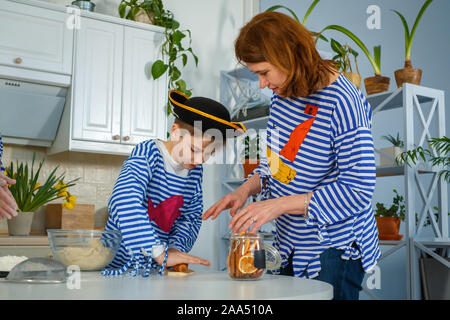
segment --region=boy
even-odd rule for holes
[[[158,140],[149,140],[139,144],[133,150],[131,155],[124,163],[115,185],[108,205],[109,215],[105,230],[121,230],[122,241],[114,259],[103,271],[103,275],[118,275],[130,269],[131,275],[136,275],[143,270],[143,276],[148,276],[151,269],[159,269],[159,274],[163,273],[166,268],[180,263],[210,265],[209,261],[188,254],[196,240],[202,221],[201,217],[203,209],[202,198],[202,165],[211,155],[206,151],[221,141],[207,133],[215,130],[225,137],[230,130],[235,134],[246,131],[242,124],[230,122],[229,111],[221,104],[211,99],[200,97],[190,98],[175,90],[169,92],[169,99],[173,107],[173,112],[176,118],[171,130],[170,140],[165,142]],[[201,130],[196,127],[201,123]]]

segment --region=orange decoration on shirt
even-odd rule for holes
[[[300,124],[294,129],[290,135],[289,140],[280,152],[280,155],[284,156],[287,159],[292,162],[294,161],[300,147],[302,143],[310,129],[315,119],[316,118],[312,118],[305,121]]]

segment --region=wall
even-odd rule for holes
[[[390,90],[396,89],[395,79],[393,72],[403,67],[404,61],[404,36],[403,29],[400,19],[389,9],[395,9],[403,14],[411,28],[416,16],[424,2],[423,0],[342,0],[338,1],[322,0],[318,4],[307,20],[306,25],[310,30],[319,31],[327,25],[334,24],[344,26],[356,34],[372,52],[373,46],[381,44],[381,74],[391,78]],[[446,95],[448,104],[450,92],[450,83],[447,76],[450,69],[450,61],[447,56],[450,51],[450,42],[448,36],[444,30],[450,30],[450,21],[446,18],[450,10],[450,1],[434,1],[425,12],[417,29],[412,47],[412,65],[423,70],[422,85],[428,87],[444,90]],[[406,298],[405,279],[405,250],[401,249],[380,262],[381,272],[381,289],[371,291],[382,299],[402,299]],[[401,133],[404,131],[402,109],[391,111],[381,112],[374,117],[373,137],[377,148],[389,147],[389,143],[381,139],[381,135]],[[398,190],[400,194],[404,194],[404,182],[403,177],[392,177],[388,178],[378,178],[373,203],[383,202],[390,206],[392,202],[394,188]],[[336,31],[326,31],[325,36],[334,38],[342,44],[347,43],[355,48],[360,54],[358,58],[359,68],[362,78],[374,75],[372,69],[364,53],[349,39]],[[312,1],[278,0],[260,0],[260,10],[263,11],[274,5],[284,5],[292,9],[301,20]],[[366,12],[369,5],[378,5],[381,10],[381,29],[369,30],[366,25],[366,21],[369,16]],[[322,50],[331,51],[329,43],[319,41],[317,47]],[[450,112],[446,111],[447,137],[450,130]],[[420,178],[426,189],[430,179],[424,175]],[[419,195],[415,210],[422,208]],[[392,247],[383,245],[381,250],[385,252]],[[400,233],[404,235],[404,226],[402,222]],[[421,124],[416,123],[418,129],[422,129]],[[363,293],[360,298],[369,298]],[[430,234],[432,230],[428,229],[424,232]]]

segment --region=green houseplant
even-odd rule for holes
[[[192,93],[191,89],[188,89],[185,80],[183,80],[179,65],[185,67],[188,61],[188,55],[191,55],[197,67],[198,63],[198,58],[195,54],[191,46],[192,39],[190,30],[184,30],[180,29],[180,23],[176,21],[172,12],[165,9],[161,0],[122,0],[118,9],[120,17],[131,20],[137,20],[144,22],[151,23],[165,28],[165,40],[162,46],[161,50],[163,58],[153,62],[150,68],[151,74],[154,79],[157,79],[168,71],[168,90],[174,89],[179,91],[190,97]],[[168,101],[167,108],[168,115],[172,112],[170,103]],[[167,62],[164,61],[167,56]]]
[[[402,162],[399,158],[399,157],[404,150],[404,143],[402,139],[401,140],[400,135],[398,132],[396,136],[389,135],[385,135],[381,137],[383,139],[391,143],[393,147],[382,148],[379,150],[383,153],[380,156],[380,166],[391,166],[396,164],[397,165],[401,164]],[[395,164],[390,158],[384,156],[383,154],[387,154],[395,160]]]
[[[66,189],[76,184],[77,178],[66,183],[64,181],[64,174],[57,176],[56,171],[58,167],[54,168],[46,179],[45,183],[41,184],[38,182],[44,160],[41,161],[36,171],[34,170],[35,154],[30,167],[27,163],[19,163],[17,160],[15,167],[13,162],[6,168],[5,175],[16,180],[16,184],[7,186],[16,201],[18,208],[18,215],[8,221],[8,228],[11,235],[28,235],[31,229],[33,214],[37,209],[54,200],[61,198],[65,200],[61,205],[69,210],[76,206],[76,197],[70,194]]]
[[[358,66],[357,61],[358,52],[354,50],[348,45],[342,45],[334,39],[330,39],[331,48],[335,54],[332,59],[335,63],[338,71],[343,73],[345,77],[349,79],[356,87],[360,88],[361,79]],[[356,74],[352,69],[350,58],[350,54],[353,56],[355,64],[356,70]]]
[[[245,136],[244,139],[243,162],[242,160],[244,171],[244,177],[247,178],[250,173],[259,165],[260,159],[260,137],[258,132],[255,137],[251,137],[248,135]]]
[[[385,91],[389,90],[390,78],[388,77],[381,76],[381,45],[374,46],[373,51],[373,56],[369,51],[365,45],[356,35],[346,28],[338,25],[328,25],[319,33],[321,34],[328,30],[334,30],[343,33],[356,43],[358,46],[364,53],[368,59],[373,69],[375,76],[373,77],[369,77],[364,79],[365,88],[368,95]]]
[[[411,62],[411,51],[413,39],[418,25],[425,11],[430,4],[434,0],[427,0],[423,5],[420,10],[416,17],[415,21],[411,30],[410,30],[407,22],[404,16],[400,12],[396,10],[391,10],[396,13],[401,20],[404,28],[405,48],[405,61],[404,68],[394,71],[397,87],[401,87],[405,83],[412,83],[418,85],[420,85],[421,78],[422,74],[422,70],[420,69],[413,68]]]
[[[432,138],[428,140],[429,148],[418,147],[414,149],[406,151],[401,154],[397,160],[405,162],[409,167],[411,163],[416,164],[417,161],[421,159],[425,162],[429,162],[433,166],[441,166],[442,168],[439,172],[439,178],[444,178],[449,184],[450,182],[450,138],[445,136],[438,138]]]
[[[375,216],[379,232],[379,236],[378,236],[380,240],[399,240],[404,236],[399,234],[400,222],[405,220],[405,208],[404,197],[398,194],[397,190],[393,189],[394,193],[393,204],[387,209],[383,203],[376,203]]]

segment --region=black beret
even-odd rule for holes
[[[234,136],[238,136],[246,131],[245,126],[239,122],[231,122],[230,116],[229,112],[225,106],[215,100],[204,97],[194,97],[190,98],[176,90],[169,91],[169,99],[173,107],[173,112],[176,117],[188,124],[194,126],[196,121],[201,121],[201,128],[203,132],[207,131],[209,129],[220,129],[225,139],[227,130],[234,130]]]

